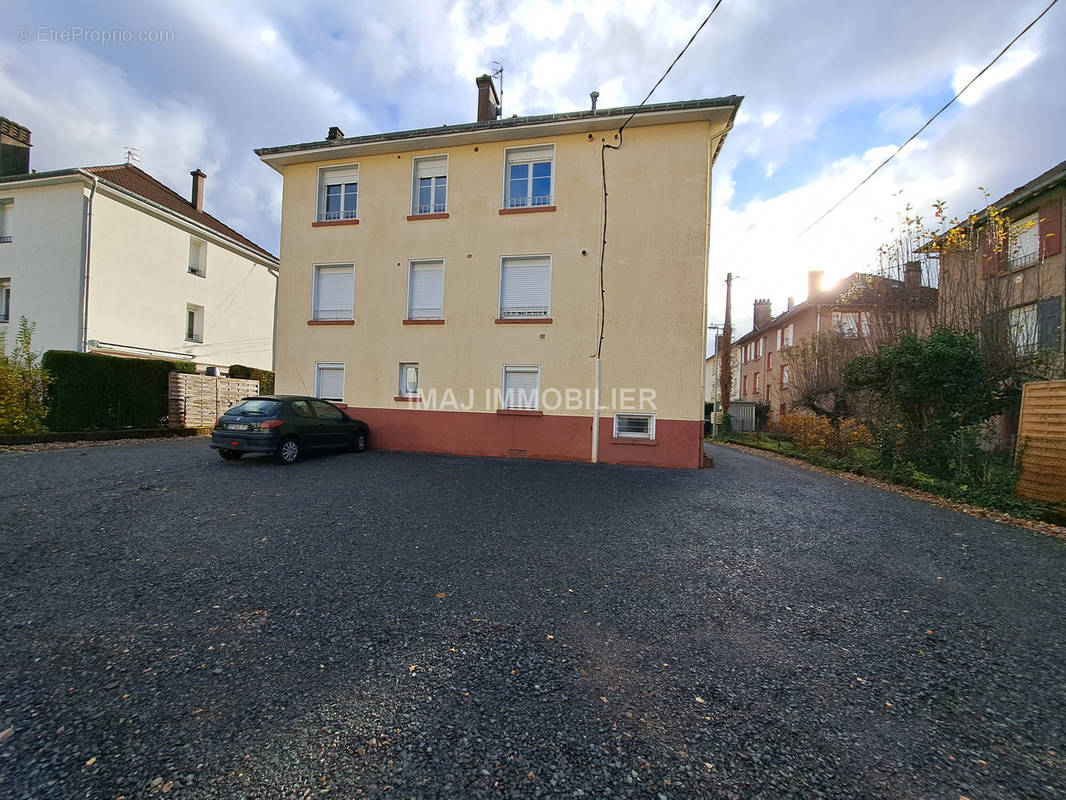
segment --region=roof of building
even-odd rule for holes
[[[1016,188],[992,204],[995,208],[1003,208],[1020,203],[1034,194],[1066,179],[1066,161],[1063,161],[1019,187]]]
[[[886,291],[898,296],[890,305],[897,305],[903,302],[904,283],[899,280],[869,273],[855,272],[839,281],[832,286],[797,304],[790,310],[771,318],[767,324],[758,326],[734,341],[734,345],[744,344],[793,320],[808,310],[822,306],[829,306],[839,309],[861,309],[884,305],[887,298]],[[921,286],[918,299],[920,305],[935,304],[937,293],[936,288]],[[855,294],[851,294],[853,288],[857,290]]]
[[[484,122],[476,122],[383,133],[271,147],[258,148],[254,152],[261,157],[308,150],[427,138],[448,134],[502,131],[523,127],[570,121],[597,121],[603,118],[705,109],[733,107],[730,125],[743,96],[732,95],[724,97],[600,109],[521,117],[517,116]]]
[[[277,257],[206,212],[197,210],[190,200],[179,194],[138,167],[131,164],[109,165],[66,169],[17,175],[0,178],[0,184],[56,177],[90,174],[98,177],[101,181],[165,209],[213,231],[223,237],[231,240],[273,262],[277,262]]]

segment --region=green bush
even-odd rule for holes
[[[44,354],[42,365],[53,379],[48,391],[49,399],[48,427],[54,431],[103,430],[162,427],[168,414],[168,376],[178,365],[168,361],[146,360],[64,351],[51,350]]]
[[[259,391],[260,395],[269,395],[274,394],[275,384],[275,376],[273,372],[268,370],[263,370],[238,364],[234,364],[229,367],[229,377],[233,378],[258,380],[260,385]]]
[[[7,353],[6,330],[0,327],[0,434],[22,434],[37,433],[46,430],[48,374],[38,362],[38,354],[32,350],[32,337],[35,325],[21,316],[12,353]]]

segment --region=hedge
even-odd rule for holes
[[[275,386],[275,377],[274,372],[267,370],[263,370],[238,364],[234,364],[229,367],[228,372],[230,378],[242,379],[253,379],[259,381],[259,391],[260,395],[270,395],[274,394]]]
[[[164,427],[168,411],[168,375],[171,371],[195,372],[193,363],[135,359],[65,351],[49,350],[42,357],[42,365],[50,375],[48,428],[53,431],[77,431]]]

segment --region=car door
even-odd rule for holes
[[[330,404],[319,400],[310,400],[311,404],[319,422],[320,446],[337,447],[344,447],[351,443],[352,434],[354,430],[341,410]]]
[[[289,417],[302,444],[307,447],[314,447],[319,446],[321,421],[314,413],[308,400],[294,400],[289,403],[291,411]]]

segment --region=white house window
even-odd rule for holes
[[[504,208],[521,208],[553,205],[554,173],[554,162],[555,150],[554,145],[506,149]]]
[[[188,303],[186,311],[186,326],[185,337],[186,341],[199,343],[203,343],[204,321],[204,307]]]
[[[338,402],[343,402],[345,378],[345,365],[341,362],[316,362],[315,396],[324,400]]]
[[[12,241],[12,233],[13,211],[14,204],[13,201],[0,201],[0,243],[8,243]]]
[[[1036,304],[1031,304],[1010,310],[1008,322],[1009,330],[1014,349],[1017,354],[1023,354],[1030,353],[1036,350],[1038,342],[1038,317]]]
[[[760,392],[761,388],[761,380],[760,373],[754,373],[753,380],[753,391],[756,395]]]
[[[316,265],[314,277],[314,291],[312,317],[315,320],[353,320],[354,276],[354,264],[342,265]]]
[[[540,366],[505,366],[503,380],[504,408],[512,410],[537,410],[539,406],[539,396]]]
[[[546,317],[550,316],[550,298],[551,256],[522,256],[502,257],[501,262],[500,301],[499,317],[503,318]]]
[[[188,272],[202,277],[206,276],[206,243],[196,239],[190,238]]]
[[[1039,219],[1038,214],[1034,213],[1010,225],[1010,239],[1008,259],[1008,268],[1012,270],[1019,269],[1035,263],[1039,260]]]
[[[790,370],[789,366],[782,366],[781,377],[781,384],[782,388],[788,388],[790,385]]]
[[[358,202],[358,164],[339,167],[321,169],[319,173],[318,221],[336,221],[356,219]]]
[[[418,397],[420,393],[419,374],[419,367],[418,363],[399,363],[399,370],[398,393],[399,397]]]
[[[755,342],[755,346],[754,359],[759,359],[762,357],[764,350],[764,345],[765,337],[762,337]]]
[[[420,260],[410,262],[409,273],[407,319],[443,319],[443,282],[444,260]]]
[[[655,415],[637,414],[614,414],[614,438],[654,439],[655,433]]]
[[[870,335],[868,315],[857,312],[838,312],[834,311],[832,315],[833,327],[839,330],[843,336],[850,338],[867,337]]]
[[[767,358],[766,367],[768,371],[772,370],[773,366],[773,352],[768,350],[767,354]]]
[[[790,324],[782,329],[782,347],[791,347],[794,343],[794,324]]]
[[[447,213],[448,158],[445,154],[441,156],[420,157],[414,159],[414,180],[412,206],[412,215]]]
[[[6,323],[10,321],[11,282],[10,279],[0,279],[0,323]]]

